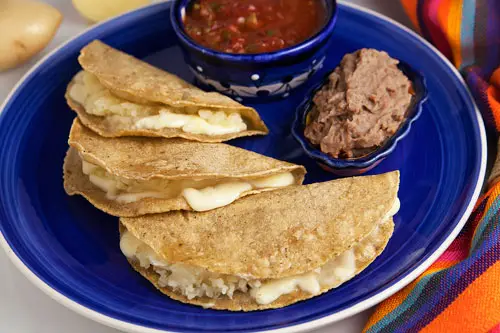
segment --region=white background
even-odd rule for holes
[[[5,254],[0,249],[0,333],[57,333],[62,332],[81,333],[85,332],[100,333],[117,333],[118,331],[99,324],[76,314],[54,301],[33,285],[13,266]],[[4,73],[0,73],[0,104],[2,103],[15,84],[24,74],[31,67],[45,54],[56,47],[62,42],[73,36],[89,26],[87,22],[79,16],[72,6],[71,0],[45,0],[57,8],[64,14],[64,20],[56,36],[47,49],[24,66]],[[351,2],[376,10],[408,26],[410,24],[404,13],[398,0],[351,0]],[[367,311],[361,314],[324,328],[314,333],[326,333],[336,332],[349,333],[360,332],[371,311]]]

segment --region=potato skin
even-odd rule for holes
[[[152,2],[149,0],[72,0],[73,4],[76,9],[83,17],[92,22],[98,22],[123,13],[143,6]]]
[[[35,1],[8,1],[0,5],[0,72],[15,67],[24,63],[45,48],[55,35],[59,27],[63,17],[61,13],[53,7],[47,4]]]

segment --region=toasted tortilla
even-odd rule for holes
[[[185,212],[173,211],[168,213],[119,219],[124,227],[136,237],[148,245],[167,262],[187,264],[202,268],[214,273],[246,276],[256,279],[273,279],[309,272],[321,266],[367,236],[380,222],[389,218],[392,210],[398,203],[399,171],[379,175],[349,178],[301,186],[293,186],[245,197],[227,206],[207,212]]]
[[[292,172],[297,185],[302,183],[306,172],[304,167],[264,156],[256,153],[224,144],[202,143],[180,139],[120,138],[104,138],[80,124],[79,120],[75,118],[68,141],[70,146],[64,164],[64,188],[69,195],[81,194],[97,208],[112,215],[128,217],[146,214],[166,212],[172,210],[191,210],[191,208],[182,196],[170,199],[148,198],[129,203],[121,203],[107,198],[105,193],[89,181],[88,176],[83,173],[80,155],[87,161],[103,168],[111,174],[122,178],[141,181],[147,181],[157,179],[175,180],[190,179],[215,179],[219,178],[236,179],[249,179],[273,175],[285,172]],[[273,189],[256,189],[242,194],[247,195]]]
[[[177,137],[204,142],[221,142],[243,136],[264,135],[268,133],[268,129],[255,109],[244,106],[228,97],[215,92],[207,93],[176,76],[153,66],[96,40],[92,42],[82,49],[78,59],[83,69],[97,77],[101,84],[110,90],[113,94],[130,102],[149,105],[166,105],[174,107],[186,107],[198,109],[221,110],[230,113],[240,113],[249,128],[243,132],[220,135],[211,135],[187,133],[175,128],[151,129],[136,129],[129,125],[124,125],[113,127],[106,118],[87,113],[82,105],[72,99],[69,94],[73,81],[69,84],[66,96],[68,104],[77,114],[83,124],[102,136],[109,137],[132,136],[143,136],[172,138]]]
[[[180,302],[218,310],[241,311],[250,311],[281,308],[297,302],[315,297],[339,286],[337,285],[322,288],[319,294],[310,294],[299,289],[289,294],[282,295],[276,300],[270,304],[262,305],[258,304],[249,294],[238,291],[234,294],[232,298],[222,297],[215,299],[204,296],[200,298],[189,299],[181,294],[177,293],[170,288],[166,287],[161,287],[158,282],[159,276],[152,268],[146,269],[142,267],[135,261],[127,259],[131,266],[145,278],[151,282],[157,289],[171,298]],[[355,275],[357,275],[372,263],[384,250],[393,232],[394,228],[393,218],[390,218],[379,225],[379,232],[373,235],[368,235],[362,242],[367,244],[360,247],[359,251],[355,251],[356,265]],[[366,249],[369,247],[373,249]]]

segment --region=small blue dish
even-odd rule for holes
[[[292,47],[273,52],[254,54],[235,54],[220,52],[201,46],[188,36],[184,29],[183,18],[186,12],[186,8],[192,0],[176,0],[171,11],[171,20],[172,26],[180,42],[186,62],[195,76],[199,84],[208,90],[216,90],[239,101],[259,102],[274,99],[278,97],[285,98],[289,96],[291,91],[308,81],[315,78],[317,71],[321,69],[326,58],[326,53],[337,18],[337,2],[333,0],[323,0],[327,13],[326,21],[322,29],[310,38]]]
[[[397,132],[379,148],[368,154],[358,158],[342,159],[332,157],[322,152],[305,138],[304,131],[306,125],[307,117],[312,105],[312,98],[315,94],[328,80],[328,74],[322,83],[312,88],[306,99],[298,106],[296,116],[292,128],[292,133],[294,137],[300,144],[307,155],[318,163],[323,169],[339,176],[353,176],[360,175],[370,170],[375,167],[386,157],[394,151],[399,141],[408,135],[414,122],[419,118],[422,112],[424,103],[427,99],[427,90],[425,80],[422,74],[414,70],[407,64],[400,62],[398,66],[401,71],[411,80],[413,89],[415,94],[407,111],[407,118],[401,125]]]

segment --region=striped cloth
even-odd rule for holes
[[[379,305],[367,323],[364,332],[436,332],[440,333],[457,332],[500,332],[500,230],[498,226],[500,215],[500,160],[498,156],[489,181],[488,190],[479,200],[474,211],[467,224],[458,237],[441,257],[415,281]],[[429,40],[456,65],[465,78],[481,111],[487,127],[491,148],[498,145],[497,141],[500,127],[500,0],[401,0],[406,11],[422,35]]]

